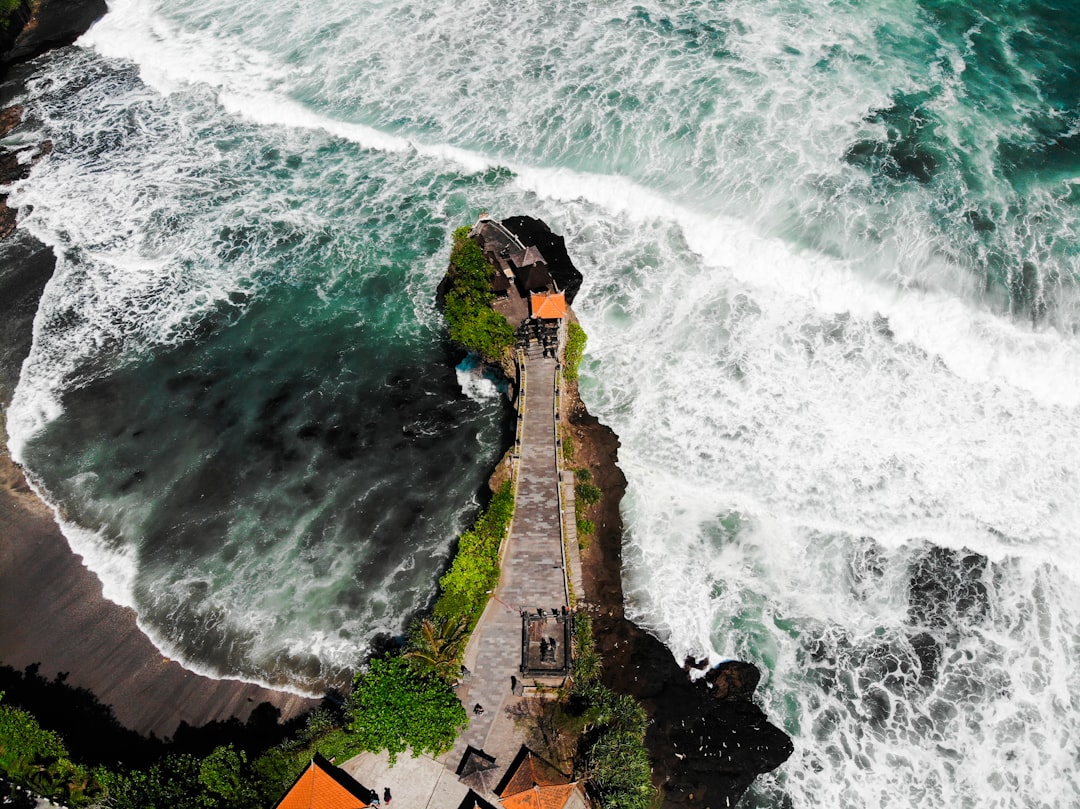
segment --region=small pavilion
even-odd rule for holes
[[[575,781],[523,745],[495,791],[500,803],[504,809],[584,809],[587,805],[581,782]]]
[[[560,292],[535,292],[529,295],[530,311],[532,318],[543,320],[560,320],[566,317],[567,311],[567,305],[564,293]]]

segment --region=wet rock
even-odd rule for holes
[[[749,663],[741,661],[726,661],[713,668],[707,673],[705,678],[712,686],[715,697],[720,700],[745,699],[751,699],[760,680],[760,673],[756,667]]]
[[[604,662],[603,681],[611,689],[632,695],[642,704],[651,720],[646,740],[657,780],[664,785],[664,804],[701,807],[734,806],[756,776],[780,766],[793,753],[792,741],[783,731],[770,723],[762,710],[748,698],[718,699],[705,678],[693,683],[661,641],[622,616],[602,614],[594,617],[594,637]],[[721,665],[719,679],[737,674],[743,693],[751,693],[760,675],[752,664],[733,661]]]
[[[0,65],[6,67],[10,64],[31,59],[54,48],[71,44],[107,12],[106,0],[37,0],[24,4],[13,16],[5,39],[1,40]]]
[[[688,654],[684,660],[683,667],[684,671],[688,672],[692,670],[704,670],[708,665],[708,658],[703,658],[697,659]]]
[[[0,137],[4,137],[10,133],[23,120],[24,108],[20,105],[13,105],[0,110]]]

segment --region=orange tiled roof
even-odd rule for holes
[[[533,316],[542,319],[560,319],[566,316],[566,302],[564,293],[535,293],[530,296],[530,303]]]
[[[562,809],[577,790],[577,783],[548,786],[536,786],[523,792],[501,799],[502,806],[506,809]]]
[[[558,786],[570,784],[570,779],[552,765],[535,754],[530,750],[523,748],[519,755],[517,766],[499,793],[499,798],[505,798],[531,789],[535,786]]]
[[[343,771],[333,768],[337,772],[333,774],[327,769],[334,767],[327,762],[324,766],[319,759],[313,760],[308,768],[278,804],[276,809],[362,809],[370,804],[354,793],[364,789]],[[355,789],[345,786],[349,782],[355,785]]]

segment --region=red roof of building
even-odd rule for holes
[[[332,765],[321,756],[317,755],[305,771],[277,805],[275,809],[363,809],[369,806],[368,800],[371,793],[342,770]]]
[[[528,749],[523,747],[516,758],[501,784],[497,794],[504,809],[562,809],[579,791],[579,786],[566,775]]]
[[[530,297],[530,306],[533,317],[544,319],[561,319],[566,316],[567,306],[564,293],[533,293]]]
[[[500,801],[504,809],[562,809],[578,790],[578,786],[575,782],[571,784],[544,786],[536,786],[518,794],[502,798]]]

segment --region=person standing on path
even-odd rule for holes
[[[389,787],[385,787],[383,793],[383,802],[388,806],[392,801],[392,797],[391,792]]]

